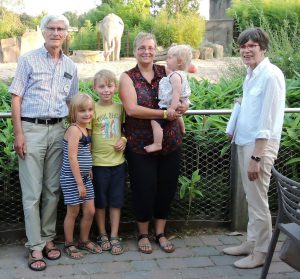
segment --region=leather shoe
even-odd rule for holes
[[[224,248],[223,251],[226,254],[236,256],[243,255],[247,255],[251,254],[254,248],[255,244],[255,242],[253,241],[245,241],[247,242],[243,242],[241,245],[233,247]]]
[[[234,261],[234,266],[238,268],[245,269],[250,269],[262,266],[264,264],[266,257],[266,253],[259,252],[257,251],[253,251],[253,253],[252,253],[248,256],[235,262]]]

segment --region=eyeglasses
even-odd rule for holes
[[[65,28],[57,27],[58,28],[52,27],[46,27],[46,31],[47,30],[51,33],[55,33],[56,30],[58,34],[61,34],[65,32],[67,30]]]
[[[148,49],[148,52],[153,53],[155,50],[155,48],[151,47],[147,48],[143,46],[141,47],[140,47],[136,50],[139,50],[137,51],[143,53],[147,51]]]
[[[255,48],[257,46],[259,46],[259,44],[246,44],[248,45],[244,44],[242,45],[240,45],[239,48],[243,50],[247,49],[251,50]]]

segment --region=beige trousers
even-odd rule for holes
[[[247,228],[247,241],[255,241],[255,249],[253,250],[266,253],[272,236],[272,224],[268,201],[268,193],[271,174],[271,169],[277,156],[279,147],[279,142],[270,140],[268,142],[261,159],[261,168],[258,179],[254,181],[250,181],[247,174],[249,162],[251,159],[251,155],[253,155],[254,145],[238,146],[237,145],[239,167],[243,186],[248,204],[248,219],[249,217]]]
[[[59,185],[59,179],[62,162],[62,158],[63,138],[65,129],[63,121],[54,125],[50,125],[36,124],[22,121],[22,127],[26,142],[26,153],[24,161],[19,158],[19,174],[22,192],[22,198],[25,221],[26,235],[28,240],[25,246],[33,250],[41,251],[44,247],[47,241],[53,240],[56,234],[55,230],[56,226],[57,210],[57,206],[60,192]]]

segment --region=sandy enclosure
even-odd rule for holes
[[[208,79],[209,81],[216,82],[218,81],[220,77],[227,73],[227,72],[230,67],[241,66],[241,60],[238,58],[226,57],[221,59],[217,59],[205,60],[195,59],[191,62],[196,65],[197,69],[197,73],[189,75],[194,77],[198,79]],[[136,61],[135,58],[121,58],[121,60],[117,62],[110,62],[88,63],[76,63],[78,68],[79,78],[81,80],[91,80],[96,72],[102,69],[108,69],[114,72],[117,76],[119,78],[121,74],[125,71],[130,69],[136,65]],[[17,63],[0,63],[0,80],[5,83],[9,84],[14,75],[16,69]],[[165,62],[158,62],[158,64],[165,65]]]

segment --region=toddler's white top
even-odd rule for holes
[[[183,71],[175,71],[171,73],[166,77],[163,77],[159,83],[159,93],[158,91],[159,104],[158,104],[160,108],[167,108],[171,105],[173,93],[172,84],[171,86],[170,77],[174,74],[179,74],[181,78],[182,82],[182,90],[180,96],[180,100],[182,100],[186,102],[189,102],[188,98],[191,94],[191,90],[188,82],[186,73]]]

